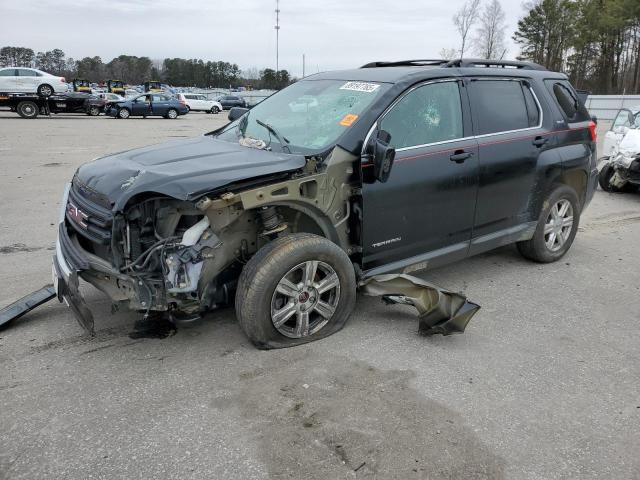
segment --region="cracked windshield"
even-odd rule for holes
[[[223,140],[237,142],[249,147],[294,153],[310,154],[319,152],[333,145],[344,131],[357,122],[363,111],[390,86],[388,84],[367,82],[338,80],[308,80],[298,82],[267,99],[256,106],[241,118],[228,125],[217,137]]]

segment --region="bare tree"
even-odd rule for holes
[[[480,15],[479,20],[480,24],[476,32],[475,43],[475,50],[476,54],[485,59],[501,59],[506,54],[505,41],[505,32],[506,28],[505,19],[505,14],[499,0],[491,0],[485,7]]]
[[[456,58],[457,56],[457,50],[454,48],[442,48],[439,53],[439,54],[442,59],[448,60],[452,60]]]
[[[468,0],[453,17],[453,22],[461,38],[460,58],[462,58],[466,49],[468,37],[471,29],[478,19],[481,0]]]

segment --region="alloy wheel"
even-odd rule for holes
[[[271,319],[274,326],[281,334],[291,338],[299,338],[311,335],[317,332],[327,324],[335,313],[340,297],[340,280],[334,269],[325,262],[311,260],[297,265],[288,271],[278,283],[273,294],[271,304]]]
[[[548,250],[555,252],[563,248],[571,233],[573,225],[573,208],[570,202],[565,199],[561,199],[554,204],[549,213],[544,226],[544,238],[545,244]]]

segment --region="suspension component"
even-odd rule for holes
[[[260,208],[259,212],[264,229],[261,233],[262,236],[268,236],[276,234],[286,230],[288,226],[286,222],[282,222],[281,218],[279,215],[275,206],[265,206]]]

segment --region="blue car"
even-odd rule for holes
[[[173,96],[165,93],[147,93],[135,97],[111,104],[109,110],[104,112],[108,115],[117,118],[125,119],[131,116],[140,116],[144,117],[151,116],[162,116],[169,119],[174,119],[181,115],[187,114],[189,110],[186,104],[180,101]]]

